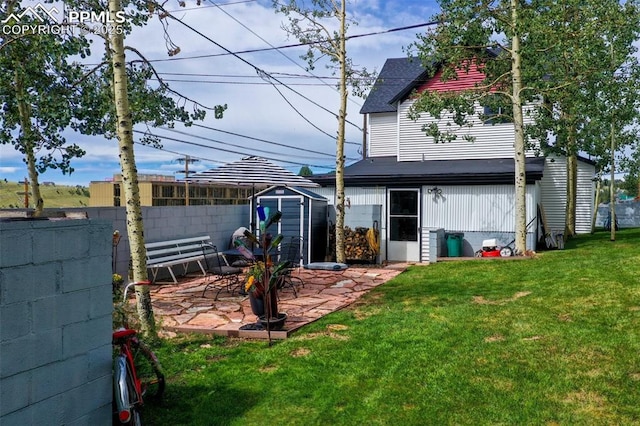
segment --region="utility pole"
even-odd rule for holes
[[[24,205],[27,210],[29,207],[29,183],[27,178],[25,176],[24,183]]]
[[[195,163],[199,161],[198,159],[193,159],[187,155],[183,158],[176,159],[180,164],[184,163],[185,166],[184,170],[177,171],[177,173],[184,173],[185,179],[185,206],[189,206],[189,187],[188,183],[189,171],[189,163]]]

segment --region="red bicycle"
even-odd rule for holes
[[[123,314],[123,322],[126,327],[113,331],[112,343],[114,347],[114,404],[115,408],[114,419],[114,424],[141,425],[141,410],[143,406],[143,398],[159,399],[163,394],[165,386],[165,379],[158,360],[156,356],[150,348],[138,338],[137,331],[126,326],[126,318]],[[140,285],[149,285],[150,281],[130,283],[125,287],[123,301],[125,305],[127,300],[127,291],[131,286]]]

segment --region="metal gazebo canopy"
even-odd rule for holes
[[[259,187],[264,188],[272,186],[305,187],[318,187],[319,185],[301,176],[295,174],[262,158],[253,156],[249,156],[237,161],[227,163],[217,168],[201,172],[191,174],[188,179],[190,181],[210,182],[222,185],[231,186]]]

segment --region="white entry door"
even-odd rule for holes
[[[387,259],[391,261],[420,261],[420,189],[388,189],[387,240]]]

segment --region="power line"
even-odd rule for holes
[[[271,144],[288,148],[291,148],[308,152],[333,157],[335,158],[335,155],[307,149],[300,148],[299,146],[293,146],[280,143],[263,139],[240,134],[234,132],[218,129],[208,126],[203,125],[198,123],[192,123],[191,126],[219,132],[227,134],[257,141]],[[353,160],[357,161],[357,158],[346,158],[349,160]]]
[[[275,47],[252,49],[232,52],[223,48],[226,53],[222,53],[188,56],[178,56],[170,58],[166,58],[150,59],[149,62],[164,62],[194,59],[199,59],[217,57],[233,55],[233,56],[242,54],[266,52],[268,51],[286,49],[296,47],[308,46],[313,43],[295,43]],[[429,22],[374,32],[359,34],[351,36],[347,36],[346,40],[390,33],[423,27],[437,25],[438,21]],[[174,17],[172,18],[178,20],[178,19]]]
[[[260,75],[267,76],[271,80],[278,82],[291,91],[306,100],[334,116],[337,114],[321,105],[299,92],[291,88],[268,73],[254,65],[245,59],[234,53],[229,50],[201,32],[167,12],[167,16],[175,20],[195,33],[199,35],[218,47],[232,55],[255,70]],[[344,121],[362,132],[363,129],[348,120]],[[166,12],[161,6],[160,8]]]
[[[221,11],[240,25],[258,38],[266,44],[272,48],[276,48],[271,43],[266,40],[226,11],[217,5],[213,0],[209,0],[209,2],[216,6]],[[337,88],[325,82],[319,77],[314,74],[284,53],[280,49],[276,49],[277,52],[292,63],[320,81],[322,84],[332,88],[337,92]],[[363,105],[357,102],[348,97],[349,100],[359,106]]]
[[[169,128],[165,126],[160,126],[157,128],[186,136],[187,136],[216,143],[225,145],[226,146],[232,146],[238,148],[246,148],[246,147],[228,142],[214,139],[203,136],[197,135],[187,132],[182,131],[175,129]],[[254,151],[258,151],[270,154],[281,155],[281,153],[279,152],[270,151],[265,149],[253,148]],[[297,147],[287,146],[283,144],[279,144],[282,146],[295,149],[299,151],[306,151],[308,150]],[[333,155],[319,152],[313,151],[313,153],[317,153],[326,156],[335,158]]]
[[[236,151],[223,148],[219,148],[195,142],[187,141],[181,139],[173,138],[166,136],[157,135],[150,132],[145,132],[133,129],[133,132],[144,135],[148,135],[153,136],[158,138],[176,142],[209,149],[213,149],[217,151],[221,151],[245,156],[247,155],[251,155],[251,153]],[[295,165],[306,166],[314,167],[324,169],[332,169],[333,167],[318,165],[313,165],[308,163],[304,163],[267,157],[261,157],[268,160],[277,161],[282,163],[286,163]]]

